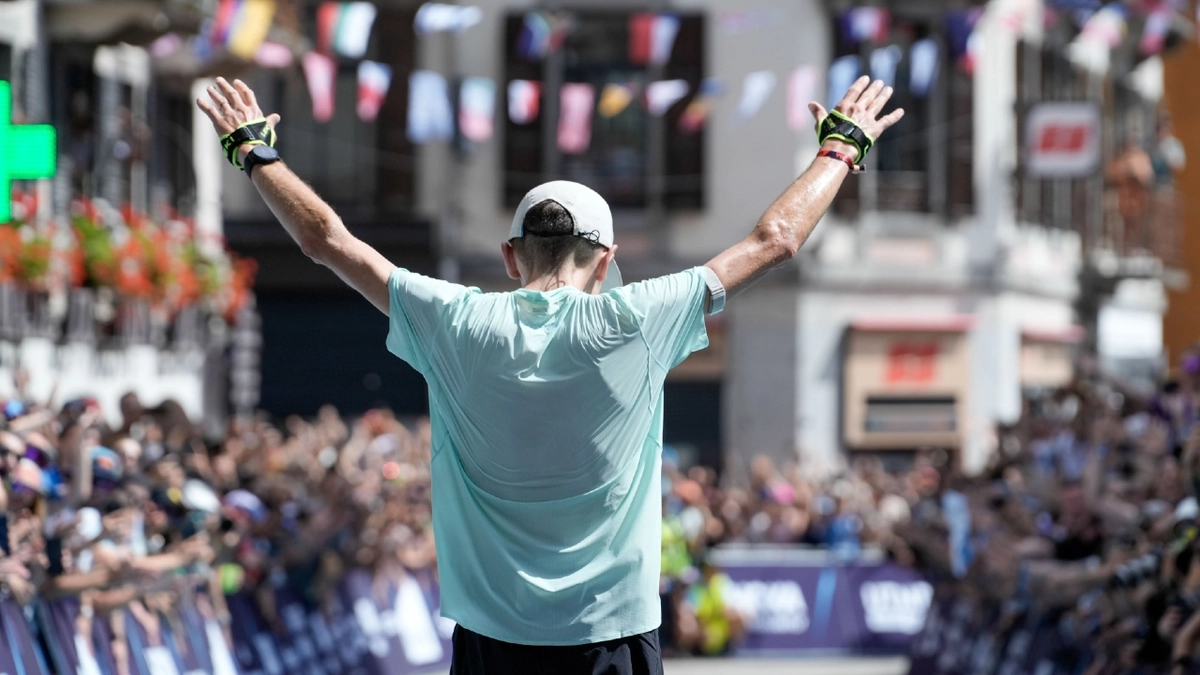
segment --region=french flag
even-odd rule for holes
[[[669,61],[681,23],[678,16],[667,14],[637,13],[630,17],[628,30],[629,60],[633,65],[645,65],[649,64],[662,65]]]
[[[358,72],[358,90],[357,113],[360,119],[365,122],[371,122],[376,119],[389,90],[392,77],[392,71],[390,67],[384,64],[368,60],[359,63]]]
[[[491,79],[483,77],[468,77],[462,83],[460,89],[459,127],[464,137],[473,142],[482,143],[490,140],[494,132],[495,100],[495,84]]]
[[[1172,19],[1176,11],[1176,3],[1169,0],[1162,0],[1159,5],[1150,12],[1146,19],[1143,33],[1139,46],[1142,54],[1148,56],[1161,52],[1164,46],[1167,34],[1170,30]]]
[[[508,106],[510,119],[514,124],[521,125],[529,124],[537,120],[539,113],[541,86],[540,82],[525,80],[511,80],[508,86]]]

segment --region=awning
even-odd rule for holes
[[[919,316],[889,317],[885,316],[869,317],[861,317],[851,322],[850,326],[851,330],[866,332],[895,332],[964,333],[970,331],[976,321],[973,315],[949,315],[947,316]]]
[[[183,91],[190,91],[191,82],[196,79],[214,77],[219,75],[228,78],[237,77],[253,69],[256,70],[271,69],[263,65],[247,61],[223,48],[216,49],[208,59],[201,59],[189,45],[185,44],[169,54],[154,59],[151,64],[154,77],[161,84]],[[274,43],[298,56],[311,48],[311,44],[305,39],[277,25],[273,25],[267,37],[268,41]]]
[[[1068,344],[1079,344],[1087,333],[1082,326],[1073,325],[1065,327],[1052,329],[1040,328],[1026,328],[1022,330],[1021,335],[1024,341],[1044,342]]]
[[[102,45],[122,43],[143,46],[169,32],[192,34],[199,30],[203,16],[198,7],[190,3],[155,0],[107,0],[100,2],[48,4],[46,8],[47,31],[50,39],[54,41]]]

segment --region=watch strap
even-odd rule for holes
[[[842,141],[855,146],[858,151],[858,157],[854,160],[854,164],[861,164],[874,145],[874,139],[863,130],[856,122],[837,110],[833,110],[821,123],[818,134],[819,142],[823,144],[830,139]]]
[[[247,177],[252,178],[252,170],[259,165],[270,164],[280,161],[280,157],[277,151],[270,147],[264,144],[258,144],[259,146],[251,149],[244,159],[244,165],[242,169],[246,173]],[[260,150],[260,148],[266,148],[266,150]],[[267,154],[266,158],[262,154]]]

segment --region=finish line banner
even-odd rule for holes
[[[910,569],[890,564],[849,563],[841,566],[829,565],[825,555],[814,557],[766,556],[755,562],[756,554],[721,557],[718,563],[731,580],[728,602],[747,618],[747,632],[736,645],[736,655],[761,656],[829,652],[852,654],[905,655],[910,653],[914,638],[922,632],[934,589],[920,574]]]

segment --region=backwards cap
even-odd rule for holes
[[[552,201],[562,206],[570,215],[574,224],[573,234],[587,239],[607,248],[614,246],[613,220],[610,208],[604,199],[593,190],[581,184],[568,181],[553,181],[536,187],[527,193],[518,206],[510,229],[509,240],[525,237],[524,222],[529,210],[547,201]],[[614,260],[610,263],[602,291],[606,291],[623,286],[621,274]]]

